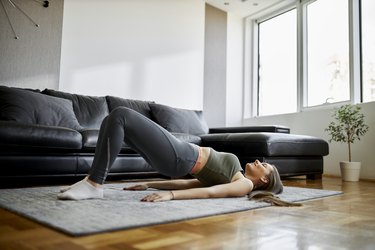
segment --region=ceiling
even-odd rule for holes
[[[205,0],[205,2],[217,8],[229,13],[233,13],[242,17],[252,16],[269,8],[274,7],[278,5],[283,5],[296,1],[294,0]]]

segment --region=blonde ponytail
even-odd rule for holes
[[[255,191],[253,193],[252,191],[249,195],[248,194],[249,200],[253,200],[258,201],[270,203],[272,205],[278,206],[289,207],[302,206],[302,204],[300,203],[290,202],[283,200],[281,200],[277,195],[276,197],[273,193],[265,191]]]

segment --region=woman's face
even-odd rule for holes
[[[267,183],[268,182],[268,178],[267,177],[271,172],[273,168],[272,167],[270,164],[264,162],[262,163],[258,160],[254,161],[256,162],[251,163],[247,163],[245,167],[245,176],[254,182],[258,182],[260,179],[263,183]]]

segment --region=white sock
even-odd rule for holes
[[[61,194],[62,193],[68,191],[68,190],[82,182],[87,180],[88,178],[88,176],[87,176],[82,180],[80,181],[75,183],[75,184],[69,186],[63,187],[60,189]]]
[[[79,182],[74,185],[68,190],[63,193],[58,194],[58,199],[65,200],[75,200],[94,199],[102,199],[103,197],[103,188],[101,187],[95,187],[91,184],[85,180]]]

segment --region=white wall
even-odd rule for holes
[[[233,126],[241,124],[243,111],[243,64],[242,60],[243,56],[243,18],[233,13],[227,13],[212,6],[207,4],[206,9],[205,40],[205,54],[204,77],[204,111],[207,122],[210,127]]]
[[[48,88],[58,89],[61,40],[62,21],[63,13],[63,1],[59,0],[51,1],[48,8],[44,8],[40,3],[33,1],[15,1],[18,6],[34,20],[40,27],[35,27],[33,23],[17,9],[12,6],[9,1],[2,1],[6,9],[15,32],[19,39],[14,39],[14,34],[1,5],[0,8],[0,84],[14,87],[29,88],[37,88],[41,89]]]
[[[210,5],[206,4],[205,13],[205,40],[204,63],[204,96],[203,100],[204,104],[203,111],[204,109],[205,118],[209,127],[215,127],[224,126],[226,122],[226,108],[227,104],[226,100],[227,86],[226,87],[227,63],[227,13]]]
[[[227,89],[226,98],[227,102],[226,113],[226,121],[225,126],[237,126],[242,123],[243,114],[244,94],[243,96],[244,88],[243,74],[244,42],[244,23],[243,18],[235,14],[228,13],[227,26],[227,32],[228,36],[227,41],[227,75],[226,81]]]
[[[324,131],[325,129],[332,120],[332,108],[325,108],[327,109],[314,110],[292,114],[263,117],[248,119],[244,122],[244,125],[260,125],[275,124],[287,126],[291,128],[291,133],[315,136],[322,138],[328,141],[328,133]],[[370,128],[369,132],[360,141],[356,141],[352,148],[352,153],[353,161],[362,161],[362,166],[360,178],[365,179],[375,179],[375,111],[375,102],[365,103],[360,105],[365,116],[365,122]],[[324,157],[324,174],[340,176],[339,161],[348,161],[348,154],[347,145],[342,143],[332,142],[329,146],[330,152],[328,156]]]
[[[60,83],[59,90],[90,95],[113,95],[128,98],[154,101],[177,107],[196,109],[203,109],[203,66],[204,44],[204,1],[198,0],[136,0],[115,0],[99,1],[65,0],[62,41]]]

